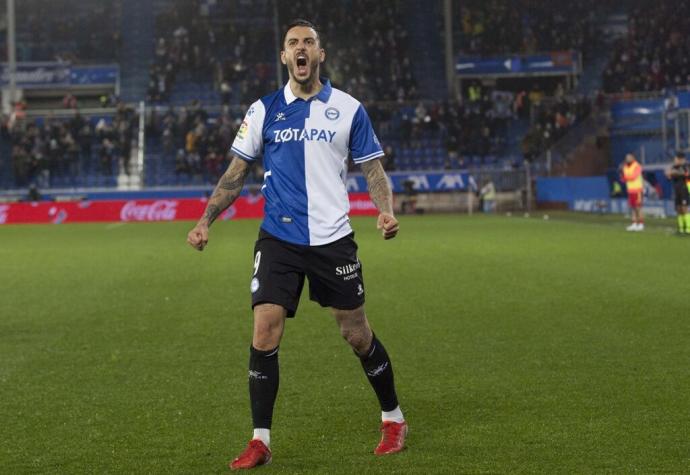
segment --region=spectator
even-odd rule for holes
[[[79,143],[80,155],[80,168],[84,174],[89,174],[91,170],[92,152],[92,146],[93,134],[91,126],[87,121],[84,121],[82,126],[79,129],[77,133],[77,139]]]
[[[63,98],[62,102],[63,106],[63,108],[68,109],[77,109],[77,100],[75,96],[68,92]]]
[[[178,149],[175,160],[175,172],[176,176],[183,175],[187,175],[187,176],[191,175],[191,169],[187,160],[187,155],[183,149]]]
[[[30,201],[34,202],[39,201],[41,200],[41,196],[36,185],[35,184],[31,184],[27,195],[27,199]]]
[[[100,155],[101,163],[101,171],[103,175],[111,176],[113,172],[112,165],[114,153],[114,144],[107,138],[103,138],[101,145]]]

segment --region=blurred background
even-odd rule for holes
[[[624,208],[615,170],[626,152],[633,152],[644,166],[651,204],[660,214],[672,212],[670,186],[661,172],[676,150],[688,151],[690,58],[690,1],[651,1],[427,0],[374,1],[170,0],[5,0],[0,15],[0,45],[2,104],[0,127],[0,193],[3,200],[185,197],[206,195],[230,161],[229,148],[248,105],[283,84],[288,77],[277,59],[284,25],[297,16],[319,24],[327,57],[324,73],[339,87],[365,103],[386,152],[385,167],[391,174],[400,207],[407,195],[409,212],[442,210],[470,211],[478,206],[482,188],[490,182],[498,192],[497,208],[528,210],[537,205],[617,212]],[[257,163],[249,183],[259,184],[263,171]],[[349,191],[363,191],[355,169]]]

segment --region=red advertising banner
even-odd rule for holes
[[[189,220],[197,220],[203,213],[208,200],[204,199],[115,200],[67,202],[39,202],[0,204],[0,224],[37,223],[51,223],[55,224],[79,222],[143,222]],[[262,195],[255,196],[242,196],[218,218],[222,220],[250,218],[261,218],[263,214],[264,199]],[[377,212],[367,193],[350,193],[351,215],[376,215]]]

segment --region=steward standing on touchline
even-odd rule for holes
[[[624,162],[621,166],[621,176],[626,185],[629,206],[631,211],[632,224],[625,229],[628,231],[644,231],[644,221],[641,208],[643,200],[643,189],[644,185],[642,171],[642,167],[635,157],[632,153],[628,153],[625,158]]]
[[[349,202],[345,183],[348,155],[361,167],[367,182],[370,196],[379,211],[377,225],[385,239],[395,238],[399,224],[393,214],[391,189],[380,161],[384,154],[363,105],[347,94],[332,87],[327,79],[319,77],[320,64],[326,59],[317,28],[307,20],[295,20],[287,27],[280,58],[287,67],[289,80],[285,87],[251,104],[233,143],[233,160],[218,184],[201,219],[188,235],[188,243],[200,251],[207,245],[209,226],[239,195],[251,163],[263,154],[265,171],[262,192],[265,199],[264,218],[255,247],[254,269],[250,287],[254,314],[254,332],[249,361],[249,387],[254,433],[249,445],[230,465],[232,469],[250,468],[271,462],[270,438],[273,410],[278,388],[278,352],[286,318],[295,316],[305,276],[309,279],[310,298],[330,309],[341,332],[358,357],[381,405],[382,437],[374,452],[379,456],[403,450],[407,427],[395,391],[392,364],[384,347],[372,331],[364,311],[364,284],[361,265],[348,216]]]

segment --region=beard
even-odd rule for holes
[[[294,81],[301,85],[306,85],[313,81],[315,77],[318,78],[319,63],[318,60],[309,60],[307,65],[309,69],[309,73],[306,77],[302,79],[297,77],[296,70],[296,60],[292,60],[294,61],[289,61],[287,65],[290,75]]]

